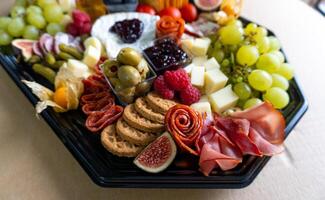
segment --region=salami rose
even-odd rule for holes
[[[176,105],[170,108],[165,116],[165,122],[167,129],[171,134],[178,145],[180,149],[184,151],[194,155],[199,155],[196,149],[195,144],[201,133],[202,128],[203,124],[203,119],[202,115],[194,110],[188,106],[184,105]]]
[[[156,37],[159,38],[165,36],[170,36],[178,40],[180,39],[183,34],[185,30],[185,23],[183,19],[181,18],[177,18],[169,16],[164,16],[160,18],[160,19],[156,24]]]

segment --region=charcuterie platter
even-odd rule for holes
[[[294,67],[288,63],[279,41],[273,33],[264,27],[239,17],[242,1],[216,1],[217,5],[209,5],[200,0],[193,3],[178,1],[165,5],[143,1],[135,11],[94,16],[91,12],[72,0],[63,5],[60,0],[31,2],[17,1],[9,17],[0,17],[0,43],[1,47],[0,62],[12,79],[35,107],[36,113],[42,116],[97,185],[108,187],[192,188],[241,188],[251,183],[271,157],[285,152],[285,139],[307,109],[307,103],[294,75]]]

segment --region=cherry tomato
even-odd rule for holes
[[[182,16],[181,17],[181,12],[179,11],[180,10],[174,7],[169,7],[167,8],[166,8],[160,11],[159,14],[160,17],[164,16],[168,15],[166,16],[171,16],[177,18],[181,18]]]
[[[186,22],[191,22],[196,20],[197,16],[197,10],[195,6],[193,4],[189,3],[185,5],[180,9],[180,10],[182,17]]]
[[[137,12],[151,14],[151,15],[155,15],[156,13],[155,9],[152,7],[148,5],[144,4],[138,4],[137,8],[136,9]]]

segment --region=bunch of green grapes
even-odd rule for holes
[[[63,26],[61,23],[64,18],[64,14],[62,8],[58,4],[56,0],[37,0],[34,6],[33,1],[21,0],[16,0],[14,5],[10,11],[10,16],[4,16],[0,17],[0,45],[9,45],[14,38],[21,38],[28,39],[37,40],[42,32],[47,32],[53,35],[58,32],[63,31]]]
[[[287,106],[290,100],[287,91],[289,87],[289,80],[293,78],[294,70],[290,64],[286,63],[284,56],[280,50],[281,46],[279,40],[273,36],[268,36],[267,30],[263,27],[258,26],[253,23],[243,26],[241,21],[237,20],[233,20],[220,29],[217,34],[211,37],[212,43],[208,52],[209,57],[214,57],[221,64],[221,69],[229,78],[229,83],[233,85],[233,89],[240,99],[237,105],[245,109],[260,104],[263,100],[271,102],[276,109],[281,109]]]

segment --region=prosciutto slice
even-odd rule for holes
[[[242,155],[271,156],[282,152],[284,149],[283,143],[285,134],[285,120],[281,113],[273,107],[270,103],[267,102],[248,110],[234,113],[229,117],[225,117],[215,116],[214,124],[211,125],[206,133],[202,133],[197,144],[197,149],[200,150],[200,162],[199,160],[200,169],[205,176],[209,175],[213,169],[218,168],[225,170],[231,169],[237,166],[242,160]]]

